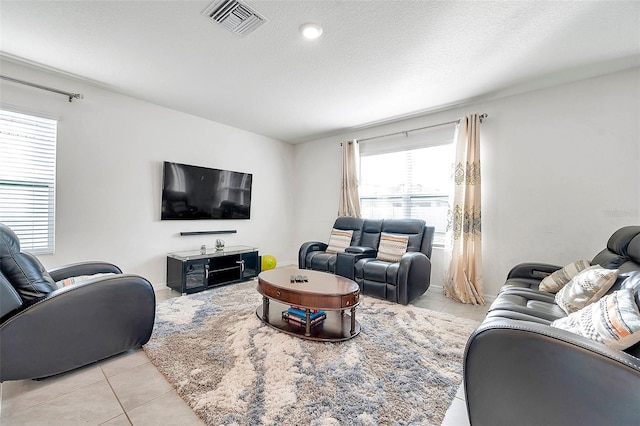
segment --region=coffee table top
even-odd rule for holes
[[[323,272],[290,268],[280,268],[261,272],[258,277],[258,290],[262,295],[282,302],[309,308],[326,309],[346,309],[358,304],[360,291],[358,284],[351,280],[341,276]],[[290,276],[302,275],[307,277],[308,282],[290,282]]]

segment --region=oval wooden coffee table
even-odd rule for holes
[[[258,291],[263,297],[263,304],[256,309],[256,315],[266,324],[283,332],[310,340],[333,341],[341,341],[353,338],[360,332],[360,325],[355,318],[355,308],[359,303],[360,290],[358,285],[353,281],[344,277],[322,272],[289,268],[281,268],[261,272],[258,277]],[[298,307],[306,312],[306,325],[299,324],[293,321],[284,319],[282,314],[291,306]],[[311,326],[310,316],[313,310],[322,310],[326,312],[326,318],[319,324]],[[291,276],[305,276],[308,281],[304,282],[291,282]],[[346,314],[345,310],[350,310],[350,314]]]

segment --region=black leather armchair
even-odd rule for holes
[[[464,377],[467,408],[471,425],[637,425],[640,418],[640,343],[623,350],[615,349],[585,337],[550,326],[551,321],[567,316],[555,303],[555,295],[539,290],[540,280],[561,267],[542,263],[523,263],[513,268],[482,323],[469,339],[465,352]],[[618,278],[608,293],[624,288],[632,288],[636,295],[636,304],[640,302],[640,226],[628,226],[616,231],[609,240],[607,246],[591,260],[591,264],[620,271]]]
[[[150,339],[155,317],[155,295],[151,284],[141,276],[123,274],[117,266],[104,262],[86,262],[69,265],[47,271],[34,256],[21,252],[18,237],[6,226],[0,223],[0,381],[42,378],[66,372],[144,345]],[[67,278],[108,272],[114,274],[89,279],[70,286],[59,288],[56,282]]]

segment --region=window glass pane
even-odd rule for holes
[[[4,110],[0,110],[0,174],[0,221],[11,228],[19,236],[22,249],[33,253],[53,253],[54,249],[55,165],[57,121],[48,119]]]
[[[442,244],[447,223],[448,199],[453,158],[454,157],[453,144],[449,144],[382,154],[361,156],[360,192],[362,216],[366,218],[381,219],[390,219],[415,218],[425,220],[427,224],[436,228],[435,243]]]

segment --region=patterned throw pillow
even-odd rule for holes
[[[618,270],[604,269],[596,265],[588,268],[580,272],[555,295],[555,302],[568,314],[575,312],[590,304],[599,300],[609,289],[614,283],[618,275]]]
[[[636,303],[633,290],[629,289],[623,289],[615,292],[584,308],[565,317],[552,322],[551,326],[569,331],[602,343],[616,349],[623,350],[632,346],[640,341],[640,311]]]
[[[79,283],[80,282],[85,281],[90,279],[105,276],[116,275],[112,273],[97,273],[99,274],[77,276],[64,279],[56,282],[56,285],[58,289]]]
[[[551,293],[556,293],[570,281],[575,276],[580,272],[590,266],[590,262],[586,260],[579,260],[568,265],[554,272],[540,281],[539,290]]]
[[[340,230],[334,228],[331,233],[326,251],[328,253],[337,253],[344,252],[346,248],[350,246],[353,233],[353,230]]]
[[[406,251],[409,237],[405,235],[399,235],[386,233],[382,232],[377,255],[377,259],[390,262],[399,262],[402,256]]]

